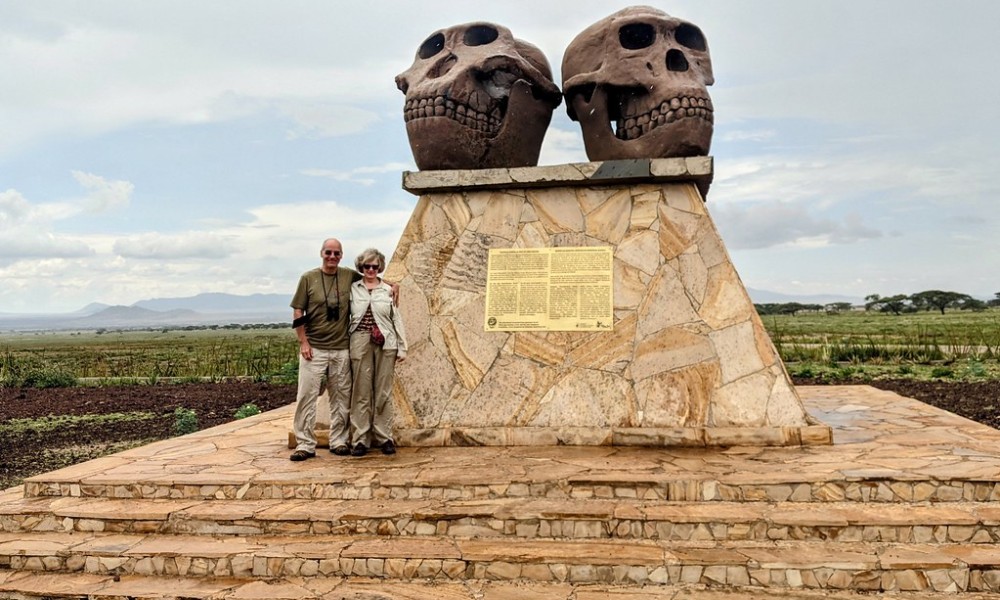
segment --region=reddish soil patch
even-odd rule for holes
[[[52,389],[0,389],[0,422],[12,419],[33,419],[50,415],[86,415],[143,412],[153,413],[151,418],[120,420],[111,424],[71,423],[47,430],[20,429],[16,431],[0,431],[0,489],[16,485],[24,478],[134,446],[174,436],[174,410],[182,406],[196,412],[200,429],[231,421],[235,412],[245,403],[253,403],[263,412],[294,402],[296,386],[243,382],[145,386],[56,388]],[[886,380],[870,382],[874,387],[893,391],[1000,429],[1000,381],[965,383]],[[820,384],[829,382],[799,379],[796,384]]]
[[[245,382],[228,382],[145,386],[0,389],[0,423],[12,419],[35,419],[51,415],[105,415],[113,413],[152,413],[146,418],[130,418],[101,423],[92,421],[75,422],[69,421],[54,428],[0,428],[0,490],[16,485],[24,478],[174,435],[174,411],[181,407],[196,411],[199,430],[232,421],[235,413],[243,404],[254,403],[263,413],[295,401],[295,386]]]

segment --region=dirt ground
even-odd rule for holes
[[[0,490],[18,484],[24,478],[174,435],[174,410],[183,407],[196,411],[200,430],[232,420],[234,412],[246,403],[254,403],[263,412],[294,402],[295,386],[245,382],[230,382],[145,386],[52,388],[48,389],[0,389],[0,422],[16,419],[33,419],[50,415],[90,415],[147,411],[156,415],[151,418],[118,420],[113,423],[71,422],[49,430],[19,428],[15,431],[0,430]],[[921,382],[905,380],[872,381],[873,386],[914,398],[996,428],[1000,428],[1000,381],[968,383],[950,382]],[[796,379],[796,384],[815,384],[823,382]]]
[[[0,430],[0,490],[19,484],[24,478],[174,435],[174,411],[181,406],[196,412],[199,430],[234,420],[234,412],[247,403],[254,403],[263,413],[295,401],[295,386],[245,382],[207,383],[35,389],[0,389],[0,423],[12,419],[33,419],[50,415],[97,415],[115,413],[150,412],[153,418],[116,420],[112,423],[88,421],[72,422],[48,429],[19,428],[15,431]]]

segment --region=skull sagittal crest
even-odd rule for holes
[[[529,166],[537,164],[542,141],[554,110],[562,100],[559,88],[552,80],[551,69],[543,53],[533,45],[515,38],[507,28],[490,23],[478,22],[449,27],[435,32],[422,43],[410,68],[396,77],[396,85],[405,95],[404,115],[409,141],[418,169],[466,169]]]
[[[708,155],[713,129],[713,106],[706,87],[715,83],[706,38],[698,27],[651,7],[635,6],[617,12],[585,29],[567,46],[562,64],[563,88],[570,118],[580,123],[588,159],[595,161],[621,159],[682,157]]]

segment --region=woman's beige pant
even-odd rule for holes
[[[393,409],[391,395],[397,350],[373,345],[370,340],[370,331],[352,333],[350,340],[350,358],[354,382],[352,391],[350,417],[351,443],[352,447],[360,443],[369,448],[378,447],[392,439]]]

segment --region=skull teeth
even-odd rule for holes
[[[663,102],[659,106],[646,113],[631,117],[619,117],[616,122],[615,136],[621,140],[631,140],[636,139],[659,126],[674,122],[684,118],[692,117],[704,119],[711,123],[714,119],[712,104],[710,99],[691,97],[676,97]]]
[[[461,103],[441,95],[431,97],[408,99],[404,106],[404,121],[408,123],[415,120],[433,117],[443,117],[451,119],[466,127],[492,137],[498,134],[502,124],[503,116],[500,108],[494,108],[488,113],[477,110],[467,104]]]

